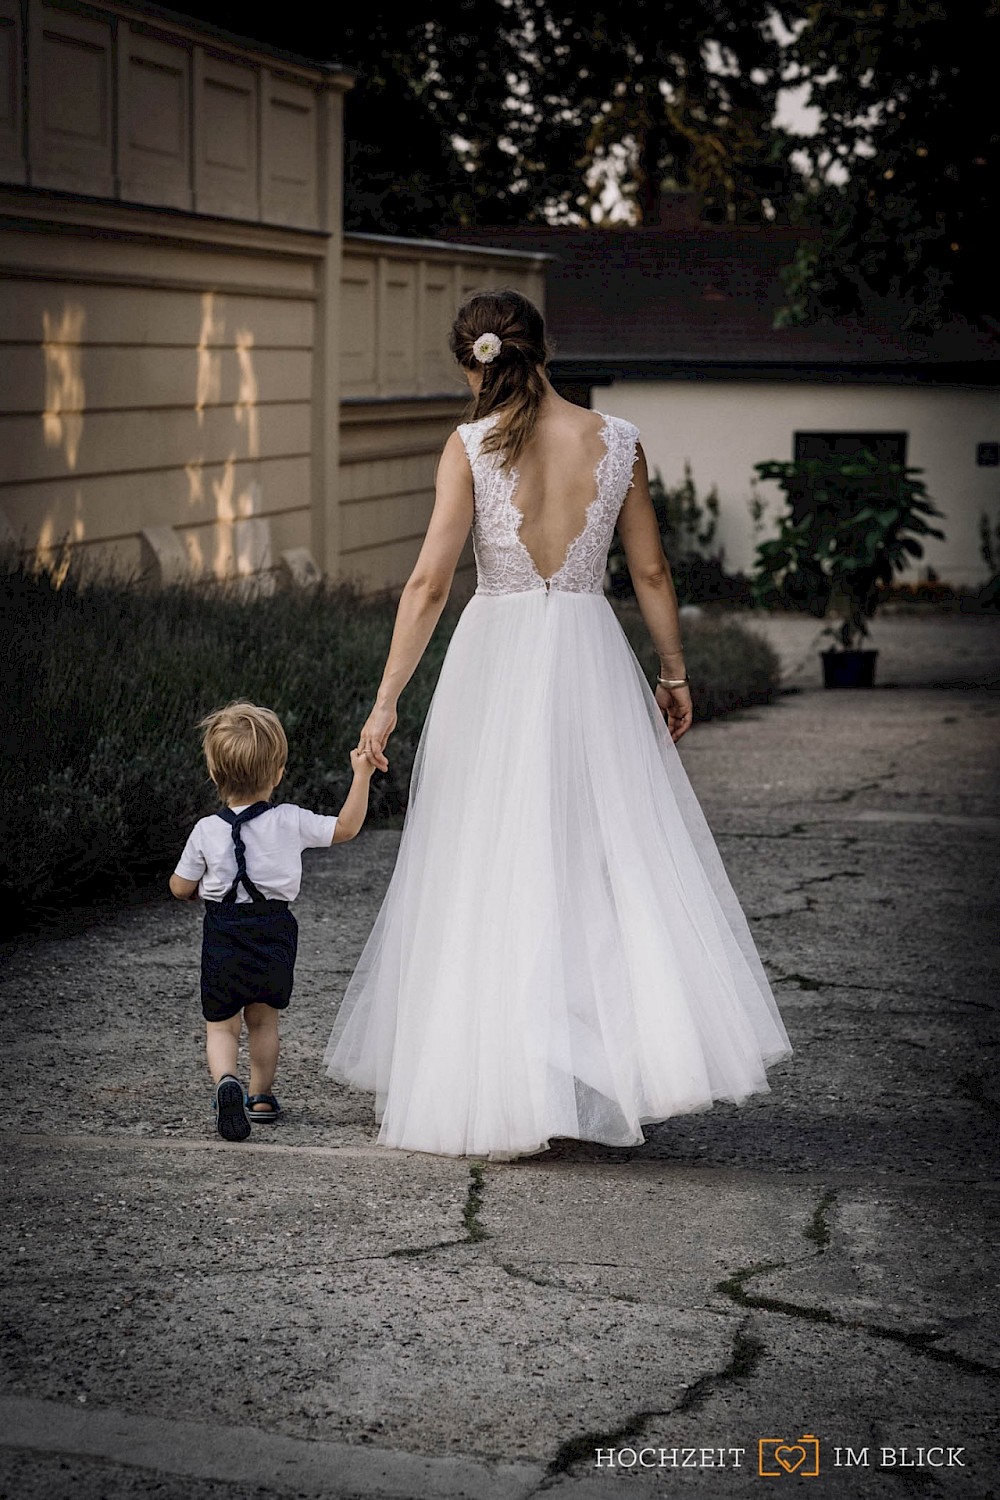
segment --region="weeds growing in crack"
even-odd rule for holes
[[[491,1237],[478,1217],[482,1202],[484,1186],[484,1166],[480,1163],[475,1163],[469,1168],[471,1180],[462,1214],[466,1235],[464,1239],[449,1239],[422,1246],[401,1248],[387,1252],[390,1256],[398,1258],[416,1258],[442,1248],[448,1248],[481,1241]]]
[[[544,1489],[548,1483],[565,1473],[575,1464],[586,1461],[593,1467],[595,1451],[599,1448],[613,1447],[641,1431],[651,1419],[668,1417],[673,1409],[646,1409],[633,1413],[619,1427],[606,1431],[586,1432],[562,1443],[546,1468],[546,1473],[540,1489]]]
[[[545,1477],[535,1494],[541,1493],[548,1485],[576,1464],[587,1460],[592,1467],[597,1448],[612,1448],[627,1439],[636,1439],[652,1420],[690,1411],[699,1407],[719,1385],[726,1381],[744,1379],[754,1374],[766,1347],[762,1341],[741,1325],[736,1331],[729,1360],[723,1368],[703,1375],[688,1388],[674,1405],[665,1409],[642,1409],[632,1413],[612,1430],[583,1433],[561,1444],[554,1457],[547,1466]]]
[[[451,1239],[420,1246],[396,1248],[388,1252],[388,1257],[404,1259],[409,1258],[417,1258],[443,1248],[448,1248],[462,1245],[467,1243],[467,1239]]]
[[[737,1271],[716,1285],[716,1289],[744,1308],[776,1312],[808,1321],[841,1328],[858,1330],[902,1345],[929,1358],[969,1374],[995,1377],[1000,1374],[1000,1368],[949,1350],[934,1348],[934,1341],[942,1336],[940,1332],[907,1331],[857,1318],[841,1317],[827,1309],[798,1304],[777,1297],[755,1296],[747,1291],[746,1282],[769,1271],[785,1269],[794,1261],[757,1262]],[[803,1236],[818,1244],[817,1254],[825,1253],[831,1239],[828,1210],[836,1197],[834,1190],[827,1190],[803,1231]]]
[[[484,1191],[484,1165],[475,1162],[470,1168],[470,1182],[463,1214],[463,1221],[465,1225],[469,1242],[477,1242],[490,1237],[479,1217]]]
[[[700,1406],[722,1381],[746,1378],[754,1374],[761,1358],[766,1351],[766,1345],[755,1335],[749,1332],[742,1324],[735,1332],[730,1360],[721,1371],[704,1374],[684,1393],[674,1410],[678,1412],[688,1412]]]
[[[826,1249],[831,1239],[831,1230],[828,1211],[836,1200],[837,1193],[832,1189],[826,1191],[816,1208],[811,1219],[803,1231],[803,1236],[815,1242],[821,1251]]]

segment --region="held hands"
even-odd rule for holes
[[[374,757],[371,753],[356,748],[350,751],[351,764],[355,775],[361,775],[370,779],[377,768]]]
[[[397,723],[397,716],[395,708],[383,707],[376,704],[359,734],[358,752],[365,756],[373,768],[385,772],[388,768],[388,761],[384,753],[384,748]]]
[[[668,688],[659,685],[655,686],[655,700],[666,717],[667,726],[672,739],[675,743],[690,728],[693,721],[693,708],[690,687],[686,684],[680,687]]]

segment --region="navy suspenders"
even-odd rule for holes
[[[260,892],[251,880],[247,872],[245,847],[241,832],[242,825],[270,810],[271,804],[260,800],[236,814],[228,807],[217,810],[217,814],[231,825],[237,865],[237,875],[230,889],[222,898],[222,903],[236,903],[238,886],[242,883],[250,896],[253,903],[271,903]]]
[[[231,827],[238,872],[229,891],[219,900],[205,900],[201,975],[202,1011],[207,1021],[226,1021],[250,1003],[264,1002],[280,1010],[287,1007],[292,990],[297,947],[297,923],[287,900],[264,897],[247,873],[245,845],[241,834],[242,825],[269,810],[271,804],[260,800],[236,814],[227,807],[216,811]],[[238,902],[237,895],[241,882],[251,899]]]

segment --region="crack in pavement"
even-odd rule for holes
[[[893,778],[897,773],[893,770],[883,772],[881,779],[870,783],[852,786],[832,797],[823,798],[818,796],[813,799],[817,805],[829,805],[846,803],[852,800],[857,794],[867,791],[880,791],[883,787],[883,782]]]
[[[840,978],[822,981],[795,971],[784,973],[775,971],[772,976],[774,983],[795,982],[802,990],[821,990],[825,989],[854,990],[877,994],[884,997],[925,998],[927,993],[925,989],[914,990],[906,987],[898,987],[887,984],[876,985],[844,980]],[[949,997],[948,1003],[993,1012],[998,1009],[997,1005],[964,997]],[[935,1015],[939,1013],[933,1006],[928,1006],[925,1010],[906,1013],[917,1015]]]
[[[476,1162],[469,1167],[470,1180],[462,1215],[466,1231],[465,1238],[440,1241],[423,1246],[401,1248],[388,1252],[388,1257],[405,1258],[415,1258],[442,1248],[449,1248],[460,1245],[475,1243],[491,1237],[479,1217],[484,1188],[484,1164]]]
[[[562,1443],[547,1466],[545,1476],[531,1495],[541,1495],[574,1465],[592,1457],[597,1448],[611,1448],[626,1439],[637,1439],[650,1420],[688,1412],[703,1404],[722,1381],[752,1377],[768,1345],[752,1330],[748,1317],[735,1330],[730,1361],[720,1370],[706,1372],[690,1385],[676,1403],[666,1408],[640,1408],[630,1413],[611,1429],[584,1432]],[[942,1333],[900,1330],[863,1319],[843,1318],[825,1308],[811,1307],[775,1297],[755,1296],[746,1290],[745,1282],[767,1271],[786,1269],[803,1262],[800,1257],[780,1261],[758,1262],[736,1270],[714,1287],[750,1314],[756,1310],[779,1313],[846,1329],[859,1330],[903,1345],[920,1354],[968,1374],[997,1376],[1000,1368],[950,1351],[932,1347]],[[811,1260],[825,1253],[832,1241],[829,1210],[838,1197],[835,1190],[827,1188],[803,1230],[803,1237],[813,1241],[817,1249],[804,1259]]]
[[[934,1360],[973,1375],[999,1376],[1000,1368],[949,1350],[933,1348],[933,1342],[944,1335],[940,1332],[921,1332],[895,1328],[860,1318],[854,1319],[839,1316],[828,1309],[795,1303],[785,1299],[761,1295],[755,1296],[746,1290],[745,1282],[768,1271],[785,1269],[803,1263],[801,1258],[774,1262],[756,1262],[737,1270],[715,1286],[742,1308],[776,1312],[833,1327],[857,1330],[903,1345]],[[814,1259],[827,1251],[831,1238],[828,1209],[836,1200],[836,1190],[829,1189],[823,1196],[802,1235],[817,1242],[817,1251],[806,1259]]]
[[[787,829],[777,832],[726,831],[720,830],[715,834],[716,838],[767,840],[783,840],[796,836],[806,834],[809,827],[824,827],[826,824],[796,822]],[[844,841],[857,842],[857,836],[846,835]]]
[[[806,892],[804,888],[810,885],[824,883],[843,878],[863,879],[865,872],[854,869],[836,871],[820,876],[805,877],[788,888],[785,892],[786,896],[802,896],[804,904],[775,911],[755,914],[752,920],[756,922],[771,920],[800,914],[804,911],[812,911],[819,904],[817,898]]]
[[[649,1421],[691,1411],[700,1406],[717,1387],[725,1381],[745,1378],[754,1374],[759,1361],[766,1352],[766,1345],[757,1337],[747,1332],[748,1319],[735,1330],[729,1362],[721,1369],[707,1372],[689,1385],[677,1402],[666,1408],[641,1408],[631,1413],[613,1429],[585,1432],[560,1444],[553,1459],[547,1464],[544,1478],[525,1500],[544,1493],[574,1466],[586,1458],[591,1459],[598,1448],[612,1448],[626,1438],[633,1438],[644,1430]]]
[[[498,1267],[511,1277],[527,1281],[539,1287],[560,1290],[568,1294],[624,1301],[633,1304],[642,1304],[642,1299],[630,1294],[599,1291],[581,1287],[574,1287],[565,1282],[546,1277],[535,1275],[509,1262],[494,1262]],[[550,1262],[545,1264],[589,1264],[585,1262]]]

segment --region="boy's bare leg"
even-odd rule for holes
[[[206,1022],[206,1053],[209,1070],[216,1085],[226,1074],[237,1076],[239,1040],[242,1026],[242,1014],[238,1011],[236,1015],[224,1021]]]
[[[279,1010],[264,1003],[252,1003],[243,1008],[249,1034],[250,1078],[249,1095],[272,1092],[279,1054]],[[251,1107],[267,1113],[269,1107],[265,1104]]]

